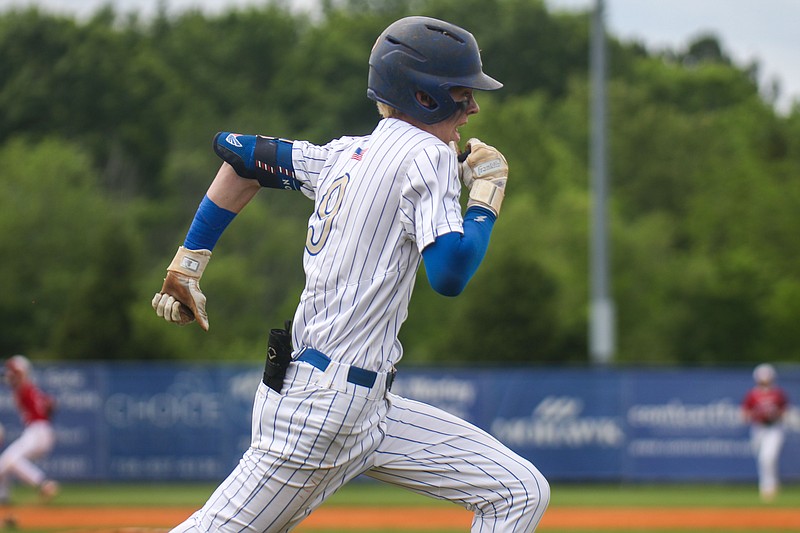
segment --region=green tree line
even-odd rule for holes
[[[366,98],[367,59],[376,37],[393,20],[412,13],[442,18],[472,30],[481,45],[485,71],[506,84],[501,91],[477,95],[482,110],[462,131],[462,138],[478,137],[500,148],[509,160],[511,181],[485,262],[463,294],[454,300],[434,294],[421,271],[402,338],[406,364],[587,364],[590,190],[588,160],[590,86],[588,79],[590,13],[552,13],[541,0],[348,0],[322,3],[317,14],[298,13],[279,0],[213,15],[198,11],[162,12],[147,20],[106,7],[84,20],[25,7],[0,14],[0,353],[69,360],[174,359],[225,361],[262,359],[268,330],[291,317],[302,287],[302,250],[310,202],[297,193],[264,190],[234,221],[220,241],[201,284],[207,296],[211,331],[169,325],[156,317],[149,304],[204,192],[220,163],[210,148],[218,130],[263,134],[322,143],[339,136],[368,134],[379,119],[373,103]],[[701,36],[683,50],[654,51],[609,35],[610,225],[612,288],[617,310],[617,363],[641,365],[707,365],[800,360],[800,231],[800,106],[781,114],[757,80],[758,65],[734,65],[717,36]]]

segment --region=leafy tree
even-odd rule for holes
[[[142,359],[148,357],[148,351],[134,342],[133,327],[129,306],[135,297],[136,253],[140,248],[134,245],[130,230],[123,227],[121,222],[112,219],[102,230],[93,246],[87,247],[87,272],[66,298],[64,316],[52,326],[52,350],[64,359]]]
[[[0,316],[3,320],[3,333],[0,337],[0,350],[28,353],[44,353],[51,357],[55,356],[49,343],[55,330],[68,313],[68,303],[77,297],[76,291],[86,283],[90,270],[85,266],[94,259],[93,249],[112,212],[111,204],[101,193],[87,156],[74,146],[58,140],[29,141],[23,138],[15,138],[0,148],[0,166],[3,170],[3,178],[0,182],[0,234],[5,257],[14,259],[0,263],[0,288],[5,296],[0,302]],[[110,278],[118,274],[110,270],[106,275]],[[85,330],[94,327],[89,323],[83,323]]]
[[[0,89],[0,142],[19,132],[40,136],[59,135],[85,147],[105,176],[109,187],[124,191],[153,191],[158,181],[151,178],[157,175],[167,152],[169,111],[179,103],[171,89],[176,86],[172,74],[160,60],[158,55],[135,28],[120,30],[114,25],[114,13],[107,7],[81,26],[69,18],[44,14],[35,9],[12,11],[0,19],[0,64],[5,77]]]
[[[379,119],[374,103],[366,98],[369,52],[376,37],[389,22],[387,18],[366,12],[345,12],[337,10],[331,12],[325,21],[305,32],[276,73],[277,80],[292,80],[275,86],[276,101],[282,102],[289,118],[288,125],[295,137],[322,143],[342,135],[359,135],[369,133]]]

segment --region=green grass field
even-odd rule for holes
[[[674,484],[657,485],[641,484],[556,484],[552,486],[551,506],[626,506],[703,507],[726,507],[761,506],[755,486],[747,485],[714,485]],[[192,506],[202,504],[215,488],[214,484],[71,484],[65,485],[53,505],[185,505]],[[369,482],[356,482],[347,486],[329,499],[325,505],[418,506],[447,506],[451,504],[381,484]],[[800,485],[785,486],[778,498],[768,506],[797,508],[800,513]],[[14,493],[14,500],[20,503],[29,503],[36,500],[36,495],[29,489],[20,486]]]
[[[786,486],[775,502],[768,504],[761,503],[753,485],[583,485],[553,483],[550,508],[599,507],[647,507],[686,508],[715,507],[732,508],[765,507],[800,510],[800,485]],[[61,507],[78,506],[179,506],[199,507],[213,490],[215,485],[181,484],[87,484],[65,484],[60,495],[48,505]],[[371,482],[359,483],[348,485],[329,500],[324,506],[449,506],[450,504]],[[18,486],[13,493],[14,505],[34,504],[37,499],[35,492]],[[720,533],[720,530],[684,529],[675,530],[658,529],[658,533]],[[548,528],[548,533],[609,533],[608,529],[589,530],[583,529],[556,530]],[[31,533],[53,533],[64,530],[74,533],[75,529],[32,530],[21,527],[16,530]],[[800,530],[753,530],[748,533],[786,533]],[[316,528],[315,533],[353,533],[337,530]],[[358,533],[397,533],[400,529],[384,530]],[[464,530],[436,530],[436,533],[465,533]],[[625,529],[623,533],[652,533],[657,530],[642,531]]]
[[[732,507],[761,505],[754,485],[662,484],[565,484],[553,483],[551,506],[709,506]],[[128,483],[110,484],[75,483],[64,485],[53,505],[197,505],[203,502],[215,488],[214,484],[155,483],[132,484]],[[348,485],[328,500],[325,505],[364,505],[387,506],[427,505],[438,506],[450,504],[378,483],[366,482],[356,482]],[[777,500],[769,505],[776,507],[800,507],[800,484],[784,486]],[[16,487],[13,492],[13,500],[19,503],[30,503],[36,500],[35,492],[25,487]]]

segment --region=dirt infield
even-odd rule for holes
[[[594,530],[622,531],[626,529],[649,530],[709,530],[730,531],[767,530],[800,531],[800,513],[797,509],[781,508],[622,508],[556,507],[548,510],[538,531],[594,529]],[[194,509],[178,507],[94,507],[20,506],[13,510],[20,531],[30,528],[62,528],[67,533],[152,533],[165,531],[184,520]],[[317,510],[297,529],[301,532],[332,528],[356,531],[375,530],[420,531],[434,531],[444,529],[458,529],[469,530],[472,514],[459,508],[415,507],[369,508],[333,506]]]

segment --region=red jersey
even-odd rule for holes
[[[53,404],[53,399],[29,381],[25,381],[14,392],[14,396],[24,424],[28,425],[35,421],[44,420],[50,420]]]
[[[779,387],[753,387],[746,395],[742,403],[742,408],[754,423],[769,425],[778,421],[788,406],[788,399],[785,393]]]

